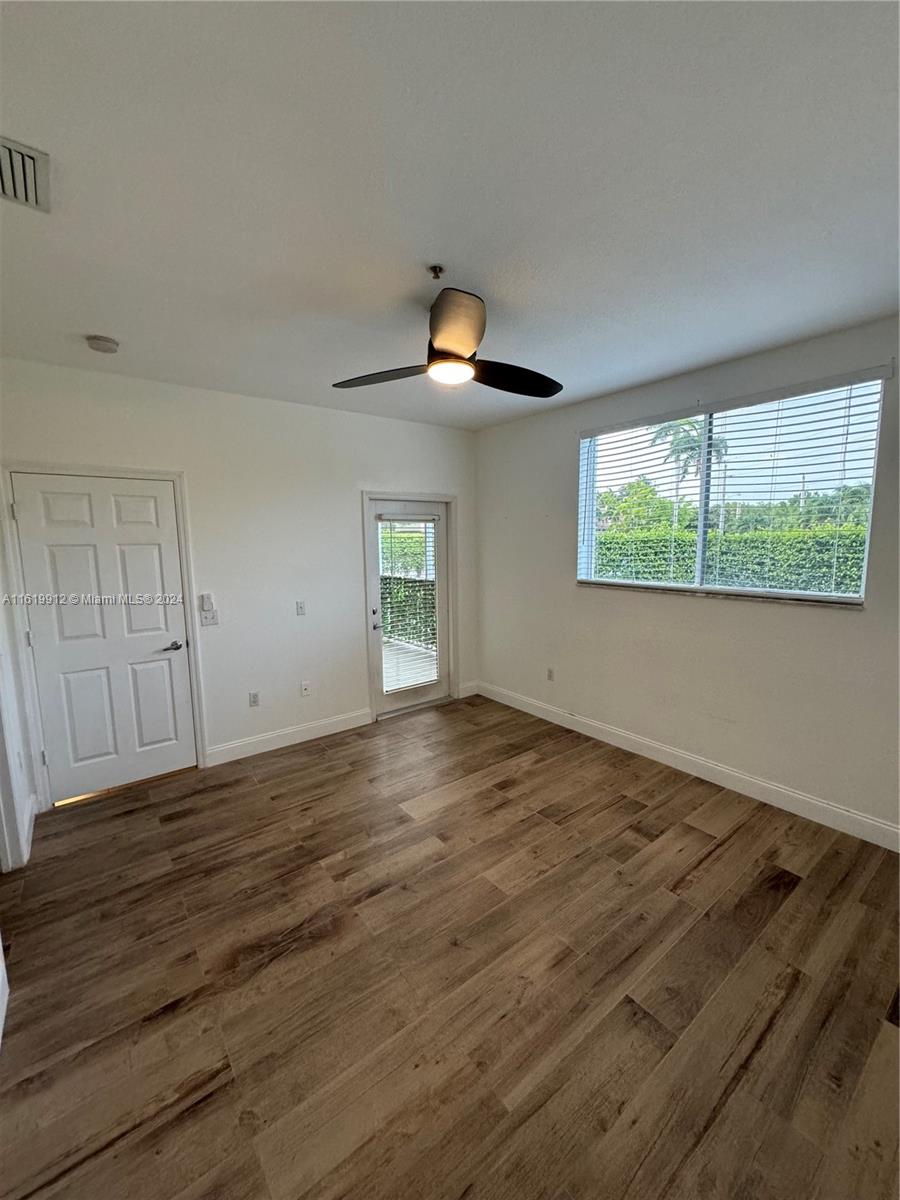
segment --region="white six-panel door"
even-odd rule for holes
[[[17,472],[12,475],[16,519],[21,548],[25,587],[32,600],[27,606],[53,800],[88,793],[195,765],[196,755],[173,482]]]

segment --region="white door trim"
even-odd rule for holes
[[[179,558],[186,601],[184,605],[192,711],[198,768],[207,765],[207,730],[201,683],[202,677],[195,588],[185,473],[179,470],[166,469],[154,470],[123,467],[10,460],[3,460],[0,487],[2,493],[4,534],[10,575],[9,586],[13,592],[25,592],[24,575],[17,529],[11,515],[13,473],[28,473],[133,479],[150,479],[172,482],[174,489]],[[25,683],[26,715],[34,775],[37,785],[37,809],[42,812],[52,807],[49,772],[40,757],[44,742],[33,656],[28,651],[26,609],[17,605],[14,609],[16,640],[12,648],[17,659],[15,666]]]
[[[383,490],[364,490],[361,494],[361,528],[363,543],[363,605],[366,663],[371,721],[376,721],[378,695],[368,660],[370,640],[367,584],[369,576],[369,542],[366,531],[370,501],[398,501],[430,503],[440,502],[446,505],[447,525],[448,664],[449,674],[449,696],[457,699],[459,695],[457,602],[458,558],[457,525],[457,496],[449,494],[417,492],[395,492]]]

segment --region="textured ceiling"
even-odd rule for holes
[[[3,5],[3,133],[51,152],[53,210],[48,216],[3,203],[3,350],[22,357],[254,395],[473,428],[885,314],[897,307],[897,9],[882,3],[531,3],[143,4],[24,3]],[[447,264],[445,283],[481,293],[489,310],[483,353],[555,375],[566,386],[552,401],[526,400],[472,385],[453,391],[419,378],[365,390],[334,392],[332,380],[424,359],[428,305],[438,289],[424,268],[433,260]],[[92,354],[80,338],[87,331],[114,335],[123,345],[115,359]]]

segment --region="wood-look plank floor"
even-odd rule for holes
[[[879,1200],[897,1196],[897,856],[631,754],[476,697],[277,752],[123,791],[39,818],[32,864],[0,880],[0,915],[12,992],[0,1063],[0,1189],[8,1200],[60,1196],[78,1200],[500,1200]]]

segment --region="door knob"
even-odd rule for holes
[[[162,648],[162,652],[168,652],[180,650],[183,646],[182,641],[174,640],[167,646]]]

